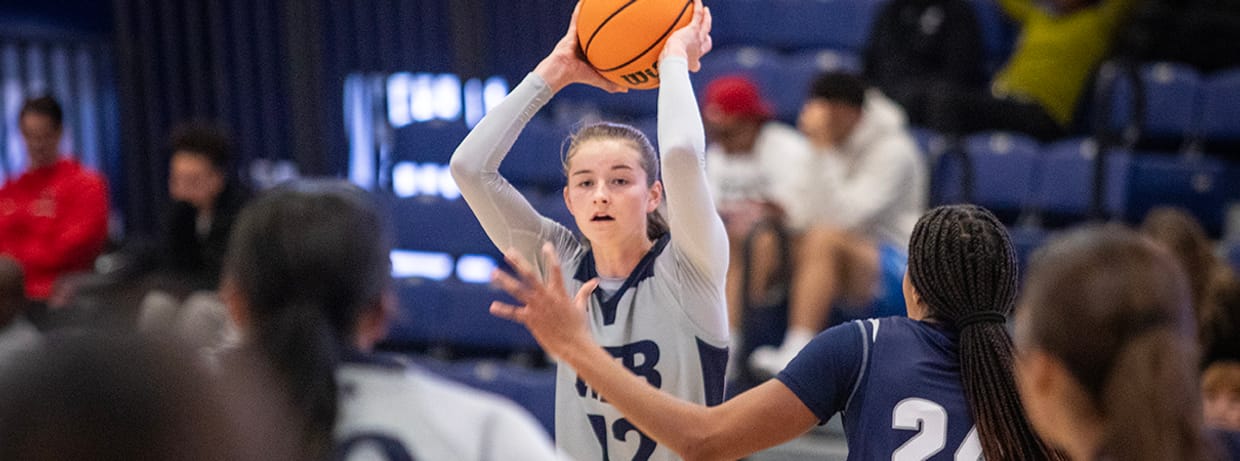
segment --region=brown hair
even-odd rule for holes
[[[1100,226],[1074,231],[1050,244],[1037,255],[1031,266],[1021,305],[1026,323],[1020,329],[1022,343],[1057,357],[1081,385],[1104,425],[1103,455],[1120,460],[1189,460],[1210,459],[1203,436],[1201,405],[1194,361],[1185,358],[1197,356],[1189,287],[1183,271],[1169,253],[1136,232],[1120,226]]]
[[[1226,305],[1234,302],[1236,287],[1235,274],[1213,253],[1213,244],[1199,223],[1193,216],[1181,209],[1172,207],[1157,207],[1148,212],[1139,230],[1156,242],[1164,246],[1176,258],[1187,275],[1198,329],[1197,333],[1203,357],[1203,366],[1220,356],[1219,345],[1228,330],[1235,327],[1225,311],[1233,307]]]
[[[1006,229],[993,214],[981,207],[970,205],[954,205],[935,208],[922,216],[915,226],[909,243],[908,274],[911,283],[927,304],[930,318],[944,322],[959,331],[959,356],[963,390],[977,427],[985,459],[1026,460],[1058,459],[1058,455],[1046,446],[1031,428],[1017,392],[1013,370],[1013,344],[1002,320],[1012,311],[1016,290],[1017,266],[1013,247]],[[976,318],[990,319],[978,322]]]
[[[1202,387],[1203,393],[1207,396],[1218,394],[1230,394],[1240,397],[1240,361],[1221,361],[1210,365],[1204,372],[1202,376]]]
[[[639,153],[641,166],[647,174],[647,187],[652,186],[660,176],[660,165],[658,156],[654,147],[645,134],[630,125],[608,122],[599,122],[582,126],[566,140],[568,146],[562,161],[563,172],[567,177],[569,173],[569,163],[580,146],[590,141],[605,140],[616,140],[629,143],[631,147]],[[660,210],[657,209],[647,215],[647,237],[651,240],[657,239],[668,232],[668,226]]]

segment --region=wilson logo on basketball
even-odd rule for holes
[[[647,83],[651,81],[657,82],[659,78],[657,70],[653,67],[640,71],[622,75],[621,78],[627,83],[632,86],[639,86]]]

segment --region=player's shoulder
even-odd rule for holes
[[[930,321],[916,320],[901,316],[865,319],[854,321],[861,327],[870,343],[887,342],[919,341],[944,342],[954,342],[954,337],[950,331],[938,324]]]

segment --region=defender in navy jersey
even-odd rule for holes
[[[568,179],[564,199],[585,239],[580,239],[562,225],[540,216],[497,169],[525,124],[560,88],[574,82],[618,91],[578,57],[574,19],[561,43],[522,82],[473,129],[454,154],[450,166],[463,196],[495,245],[512,257],[533,261],[541,277],[589,294],[588,331],[593,341],[604,346],[605,361],[617,363],[647,386],[698,404],[717,404],[723,400],[728,336],[724,291],[728,247],[725,230],[711,199],[703,166],[705,136],[688,74],[709,49],[710,15],[698,1],[690,24],[670,35],[659,64],[658,124],[659,156],[643,133],[625,124],[599,123],[585,126],[570,137],[563,167]],[[555,431],[557,445],[566,454],[580,460],[671,460],[677,456],[627,419],[589,383],[580,379],[575,365],[561,362],[557,370]],[[564,261],[569,270],[551,275],[540,249],[549,241],[551,259]],[[667,223],[660,211],[666,197]]]
[[[922,459],[977,460],[981,453],[981,447],[962,387],[959,358],[958,333],[938,323],[898,317],[850,322],[827,330],[807,346],[777,377],[823,422],[841,412],[849,447],[864,447],[865,453],[850,453],[849,459]]]
[[[1014,251],[1004,226],[990,213],[980,207],[961,205],[933,209],[916,222],[909,247],[909,265],[903,285],[909,317],[867,320],[836,326],[820,334],[775,378],[716,407],[705,407],[659,393],[612,360],[585,330],[585,302],[590,293],[580,290],[572,302],[555,276],[543,283],[531,265],[517,260],[518,278],[497,273],[497,282],[526,306],[493,305],[493,313],[524,323],[545,348],[578,371],[580,377],[645,433],[688,459],[733,459],[785,442],[838,413],[843,413],[850,460],[976,460],[983,455],[990,460],[1030,460],[1059,459],[1030,429],[1016,392],[1011,366],[1011,342],[1004,325],[1015,295],[1016,269]],[[558,274],[557,264],[547,263],[552,274]],[[549,248],[543,261],[556,258]]]

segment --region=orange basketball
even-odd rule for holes
[[[657,62],[668,37],[676,30],[687,25],[692,18],[693,0],[581,0],[578,14],[577,31],[580,44],[588,63],[607,79],[625,87],[633,89],[652,89],[659,86]]]

